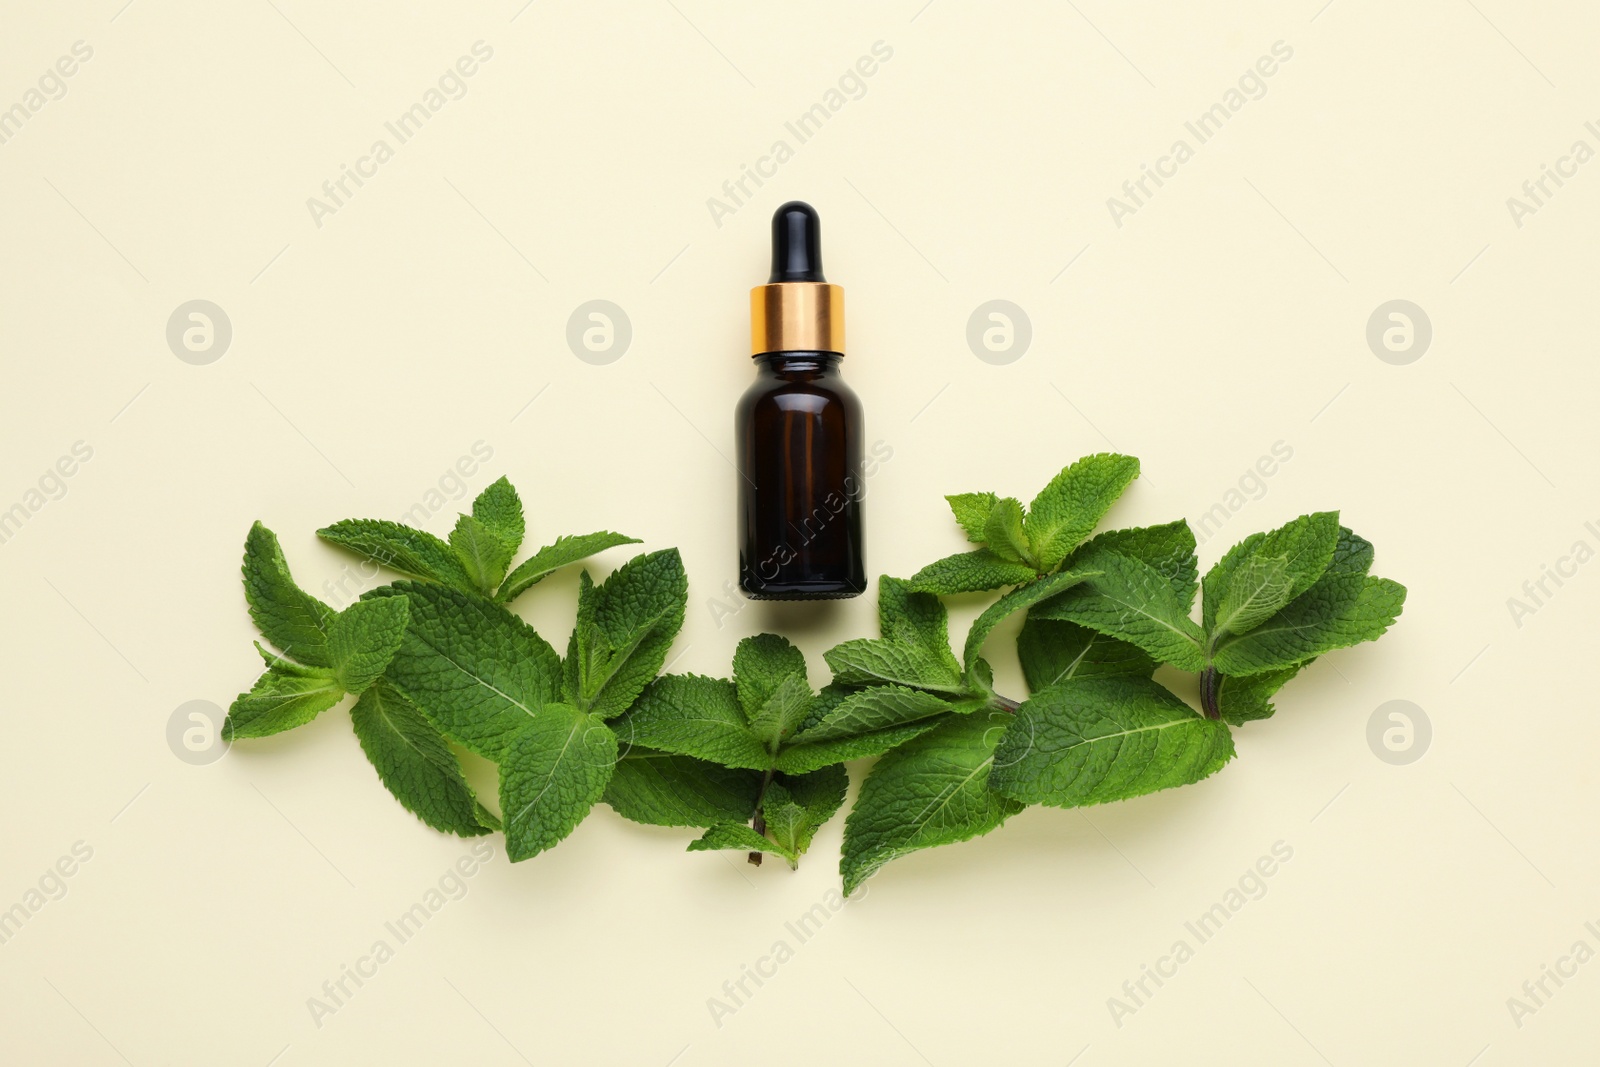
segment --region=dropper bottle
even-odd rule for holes
[[[793,200],[777,209],[772,222],[772,268],[768,283],[751,289],[751,337],[757,380],[742,396],[736,408],[741,588],[750,598],[776,600],[836,599],[857,596],[867,587],[862,554],[863,414],[861,402],[839,374],[844,351],[844,290],[826,281],[822,270],[819,217],[811,205]]]

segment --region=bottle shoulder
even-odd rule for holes
[[[851,416],[859,416],[863,408],[859,396],[838,373],[834,372],[826,375],[787,376],[762,373],[745,390],[738,403],[738,411],[744,417],[763,410],[801,410],[816,413],[838,409]]]

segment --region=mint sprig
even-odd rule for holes
[[[948,497],[961,530],[985,548],[940,560],[911,579],[910,589],[941,594],[1011,586],[975,620],[963,648],[964,683],[978,694],[989,688],[986,716],[955,720],[890,752],[869,773],[847,822],[841,870],[848,893],[888,861],[906,853],[987,833],[1026,804],[1066,807],[1112,802],[1199,781],[1219,771],[1235,754],[1230,727],[1272,716],[1277,691],[1321,654],[1380,636],[1400,613],[1406,592],[1398,583],[1370,576],[1372,546],[1338,523],[1337,512],[1310,514],[1235,546],[1199,583],[1194,536],[1185,522],[1091,534],[1138,469],[1129,458],[1101,454],[1068,467],[1028,506],[1017,539],[1015,501],[991,493]],[[1020,702],[992,692],[981,651],[998,623],[1020,609],[1028,611],[1016,645],[1031,696]],[[1200,675],[1201,706],[1197,711],[1150,677],[1159,663]],[[849,643],[853,657],[845,681],[860,681],[860,642]],[[1202,586],[1201,620],[1190,616]]]
[[[969,540],[985,547],[935,562],[914,575],[910,582],[914,590],[941,595],[984,591],[1020,584],[1056,571],[1074,548],[1088,537],[1139,471],[1139,460],[1108,452],[1085,457],[1061,471],[1025,509],[1017,499],[986,492],[960,494],[946,498]]]
[[[1201,578],[1194,535],[1186,522],[1098,531],[1139,470],[1137,459],[1104,452],[1067,466],[1030,500],[981,491],[946,498],[971,547],[904,578],[879,579],[877,636],[847,640],[822,653],[833,679],[814,691],[803,652],[778,634],[759,634],[738,643],[727,677],[661,673],[683,623],[689,582],[676,549],[637,554],[600,581],[580,570],[573,631],[554,645],[507,606],[550,573],[635,539],[608,532],[561,537],[515,564],[527,527],[520,499],[505,478],[486,488],[445,538],[386,520],[346,520],[318,531],[324,540],[382,563],[402,577],[338,612],[296,586],[276,538],[258,522],[247,536],[243,575],[248,610],[272,650],[257,644],[266,670],[230,707],[226,738],[262,737],[305,724],[353,694],[352,726],[381,780],[404,806],[433,828],[465,836],[504,831],[512,860],[531,858],[567,838],[600,800],[636,823],[700,830],[689,851],[735,850],[797,864],[848,796],[847,761],[874,759],[846,821],[840,868],[847,894],[898,857],[987,834],[1030,804],[1067,808],[1120,801],[1210,778],[1236,756],[1231,729],[1273,716],[1281,688],[1324,654],[1381,636],[1402,612],[1405,588],[1371,573],[1375,551],[1330,511],[1302,516],[1232,547]],[[1022,616],[1015,649],[1029,693],[1019,698],[997,692],[988,658],[1005,621]],[[995,593],[953,650],[943,595]],[[490,811],[467,784],[463,758],[498,764],[498,812]],[[1153,679],[1157,666],[1198,674],[1198,709]]]

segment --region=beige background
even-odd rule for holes
[[[1584,565],[1518,626],[1506,603],[1581,540],[1599,548],[1594,313],[1600,163],[1589,162],[1517,227],[1505,200],[1566,154],[1600,112],[1593,6],[1476,0],[1270,4],[713,4],[704,0],[319,6],[298,0],[10,5],[0,37],[0,107],[17,103],[78,40],[94,54],[0,151],[5,238],[0,264],[0,507],[44,503],[0,549],[4,628],[1,909],[20,901],[77,841],[93,855],[0,951],[0,1028],[7,1062],[93,1064],[599,1063],[1466,1064],[1590,1063],[1600,964],[1586,964],[1518,1027],[1506,1003],[1600,921],[1595,697],[1574,668],[1593,654],[1600,565]],[[605,527],[684,550],[692,598],[674,669],[723,673],[739,636],[779,628],[801,642],[820,684],[824,648],[874,627],[874,603],[716,613],[733,570],[730,411],[746,381],[746,288],[763,280],[770,210],[798,195],[823,213],[828,274],[849,292],[850,378],[892,457],[870,486],[869,569],[903,575],[961,544],[940,495],[986,488],[1027,497],[1072,458],[1111,447],[1142,457],[1146,473],[1112,515],[1120,525],[1205,515],[1277,441],[1294,455],[1201,549],[1202,566],[1244,534],[1329,506],[1378,545],[1378,571],[1410,586],[1405,618],[1382,643],[1328,656],[1286,690],[1278,718],[1238,731],[1239,759],[1207,784],[1081,813],[1031,809],[986,839],[897,861],[802,946],[784,925],[835,891],[842,818],[825,828],[798,874],[682,852],[691,832],[640,828],[600,807],[559,850],[512,869],[500,852],[336,1014],[316,1026],[306,1004],[470,848],[421,827],[382,791],[338,709],[307,728],[193,767],[168,748],[167,723],[187,700],[226,704],[258,670],[236,574],[244,531],[258,516],[278,531],[301,584],[319,592],[351,566],[312,531],[343,516],[399,517],[480,441],[493,453],[464,491],[508,474],[524,493],[533,542]],[[1138,211],[1115,225],[1105,203],[1280,40],[1294,57]],[[306,205],[480,39],[494,58],[320,228]],[[1120,1028],[1106,1005],[1280,840],[1294,858]],[[717,224],[706,205],[879,40],[894,54],[749,202]],[[591,366],[567,349],[567,316],[591,298],[624,307],[634,336],[620,361]],[[220,304],[235,333],[222,359],[194,367],[167,348],[167,317],[193,298]],[[1432,319],[1433,345],[1408,366],[1379,361],[1364,338],[1375,307],[1411,299]],[[989,299],[1013,300],[1032,320],[1032,347],[1003,367],[974,357],[966,320]],[[1414,701],[1433,724],[1424,758],[1392,766],[1368,748],[1367,721],[1386,700]],[[798,951],[720,1028],[706,1003],[782,939]],[[518,609],[562,646],[577,578],[568,572],[523,600]],[[27,493],[80,440],[93,454],[47,503]]]

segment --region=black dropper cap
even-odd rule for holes
[[[772,269],[768,284],[786,282],[825,282],[820,251],[820,221],[816,211],[807,202],[791,201],[779,207],[773,216],[772,229]]]

